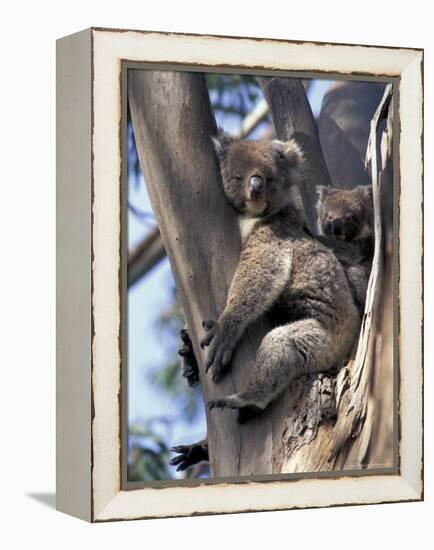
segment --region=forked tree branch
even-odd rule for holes
[[[133,285],[144,276],[160,261],[167,255],[164,246],[158,227],[143,239],[130,254],[128,260],[128,287]],[[238,136],[242,138],[246,137],[257,128],[260,123],[265,120],[269,113],[268,103],[264,100],[259,102],[252,112],[247,115],[242,122],[240,131]]]

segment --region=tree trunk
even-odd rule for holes
[[[203,332],[201,320],[218,317],[224,307],[228,289],[238,261],[240,250],[240,239],[235,214],[223,194],[217,161],[210,138],[217,133],[203,74],[196,73],[129,70],[128,91],[134,131],[139,157],[153,208],[171,265],[200,367],[204,401],[237,391],[244,386],[259,343],[268,328],[260,322],[250,328],[240,343],[235,354],[231,371],[218,385],[213,384],[210,377],[203,370],[204,353],[198,344]],[[269,418],[263,418],[252,425],[240,428],[234,412],[207,414],[210,461],[213,475],[220,476],[270,472],[271,456]]]
[[[315,235],[317,230],[315,206],[316,196],[315,185],[331,186],[331,181],[322,152],[317,128],[302,80],[292,78],[257,77],[264,95],[269,105],[277,137],[282,140],[293,138],[301,146],[307,162],[305,178],[301,187],[301,192],[310,229]]]
[[[129,70],[128,91],[135,138],[141,165],[163,241],[167,251],[198,360],[205,403],[214,398],[242,390],[246,385],[259,343],[269,327],[263,319],[250,327],[237,347],[230,373],[216,386],[203,369],[204,354],[198,344],[203,332],[201,324],[203,319],[217,318],[224,307],[228,289],[239,258],[240,240],[235,215],[223,194],[217,161],[209,138],[217,132],[203,75],[199,73]],[[242,426],[236,423],[236,411],[207,411],[209,449],[212,475],[217,477],[331,469],[342,467],[342,447],[337,444],[335,430],[336,403],[342,403],[350,369],[342,369],[337,384],[333,378],[325,375],[305,377],[298,380],[262,415]],[[321,155],[314,153],[318,140],[312,139],[311,119],[295,129],[304,135],[300,128],[308,128],[308,138],[304,143],[312,169],[327,175]],[[270,85],[263,87],[276,124],[276,104],[285,113],[288,105],[276,103]],[[306,96],[304,101],[294,103],[300,125],[306,115]],[[278,137],[283,137],[284,130],[277,128]],[[292,135],[295,126],[289,126],[287,132]],[[351,428],[349,438],[356,434]]]
[[[370,122],[381,100],[385,87],[383,83],[344,81],[334,82],[324,96],[318,122],[318,132],[322,148],[333,185],[339,188],[352,188],[356,185],[365,185],[370,183],[369,173],[365,169],[364,162],[370,130]]]

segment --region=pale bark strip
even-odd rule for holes
[[[381,181],[381,202],[383,222],[383,238],[385,258],[382,280],[382,292],[378,323],[379,329],[377,334],[375,367],[372,374],[371,393],[374,406],[374,415],[373,426],[368,451],[364,461],[369,467],[382,466],[392,466],[394,461],[395,445],[394,431],[398,428],[394,425],[394,405],[397,406],[394,384],[394,295],[393,288],[397,281],[393,279],[393,177],[392,149],[393,145],[392,133],[393,121],[393,99],[392,99],[384,132],[381,141],[381,158],[382,162]]]
[[[385,283],[385,274],[384,265],[385,255],[383,233],[384,227],[382,219],[381,192],[387,163],[391,163],[391,127],[387,126],[380,137],[382,144],[380,156],[377,142],[380,124],[384,118],[391,114],[392,86],[390,83],[386,88],[382,99],[372,120],[369,140],[366,157],[366,163],[371,165],[374,207],[375,245],[374,257],[367,292],[365,309],[355,362],[349,366],[350,386],[339,404],[337,421],[334,431],[334,442],[331,456],[335,458],[340,454],[343,466],[351,466],[353,462],[361,466],[386,466],[389,464],[370,464],[367,454],[371,441],[375,418],[378,422],[382,419],[375,415],[376,402],[373,384],[374,373],[379,374],[386,365],[381,365],[384,320],[390,313],[391,301],[387,299],[390,295],[392,286],[390,279]],[[389,311],[384,310],[385,303],[389,304]],[[380,461],[387,462],[387,456]],[[388,361],[393,362],[389,356]]]

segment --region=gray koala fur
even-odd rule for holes
[[[317,213],[319,240],[331,248],[344,267],[353,296],[360,313],[363,314],[365,303],[367,286],[371,269],[374,252],[372,185],[358,186],[351,190],[317,186],[318,201],[317,206]]]
[[[248,326],[265,313],[271,318],[274,328],[262,339],[250,379],[243,391],[208,402],[209,408],[238,408],[240,423],[262,411],[285,390],[296,376],[307,373],[324,371],[341,367],[347,360],[360,327],[360,317],[354,303],[344,270],[331,249],[312,237],[306,226],[304,212],[298,189],[304,165],[302,152],[295,141],[251,141],[241,140],[220,132],[214,142],[220,165],[224,192],[238,215],[243,244],[238,266],[231,284],[225,308],[217,321],[204,321],[203,326],[207,333],[201,343],[202,347],[209,346],[205,367],[212,370],[213,381],[218,382],[227,370],[237,343]]]

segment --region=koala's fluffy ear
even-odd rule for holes
[[[360,198],[363,203],[367,205],[371,205],[373,200],[373,192],[372,185],[361,185],[357,187],[357,191]]]
[[[220,129],[219,128],[217,136],[212,136],[211,139],[218,157],[221,159],[225,156],[228,147],[235,139],[229,134]]]
[[[304,178],[306,170],[306,162],[301,148],[293,138],[287,141],[273,140],[271,143],[273,148],[277,154],[278,163],[281,164],[283,169],[288,170],[289,178],[292,183],[301,184]]]
[[[273,140],[272,143],[273,148],[284,157],[292,169],[300,170],[305,164],[305,159],[302,151],[299,145],[293,138],[287,141]]]

